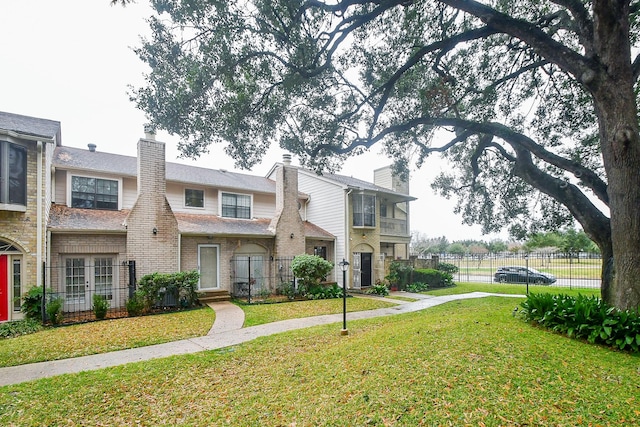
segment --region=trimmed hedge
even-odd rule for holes
[[[195,270],[192,271],[162,274],[163,273],[154,273],[143,276],[139,281],[134,297],[143,304],[144,312],[156,307],[161,307],[172,304],[182,308],[194,307],[198,302],[197,288],[199,279],[199,273]]]
[[[427,284],[429,288],[439,288],[453,286],[453,276],[449,273],[433,269],[416,269],[413,273],[413,283],[423,283]]]

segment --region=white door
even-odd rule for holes
[[[206,290],[219,289],[220,286],[219,281],[219,245],[198,245],[198,262],[199,264],[198,269],[200,274],[199,285],[199,290]]]
[[[81,256],[65,258],[64,283],[65,283],[64,294],[64,311],[69,312],[74,312],[91,310],[93,304],[92,299],[94,294],[98,294],[104,297],[109,303],[110,307],[116,307],[118,299],[116,283],[117,283],[117,269],[114,269],[115,261],[114,257],[108,256]]]

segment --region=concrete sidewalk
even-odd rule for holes
[[[136,362],[171,356],[223,348],[240,344],[260,337],[313,326],[342,322],[343,313],[287,320],[245,328],[242,328],[244,313],[240,308],[228,302],[210,304],[216,312],[216,319],[209,333],[205,336],[149,346],[81,357],[9,367],[0,368],[0,386],[13,384],[70,373],[94,370]],[[357,312],[347,313],[347,321],[395,315],[423,310],[448,302],[457,300],[495,296],[521,298],[525,295],[513,295],[478,292],[456,295],[433,297],[420,294],[411,294],[402,292],[396,294],[421,300],[413,302],[385,299],[399,305],[393,307]]]

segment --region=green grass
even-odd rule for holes
[[[335,299],[301,301],[273,304],[258,304],[254,305],[238,304],[245,313],[245,320],[244,327],[253,326],[282,320],[307,317],[330,314],[341,313],[343,308],[343,300]],[[397,305],[392,303],[370,298],[361,298],[356,297],[347,299],[347,312],[371,310],[381,308]]]
[[[215,313],[208,306],[198,309],[158,315],[118,319],[46,329],[35,333],[14,338],[0,340],[0,367],[9,366],[81,356],[156,344],[205,335],[210,329],[215,319]]]
[[[463,293],[478,292],[498,293],[509,294],[519,294],[526,295],[526,285],[492,283],[494,284],[460,282],[453,287],[439,289],[429,290],[425,294],[437,296],[444,295],[465,294]],[[548,286],[543,286],[529,285],[529,293],[544,293],[565,294],[573,296],[580,294],[589,296],[590,295],[600,296],[600,289],[573,289]]]
[[[612,426],[640,424],[638,383],[640,378],[639,358],[576,341],[529,326],[511,315],[516,302],[511,299],[496,297],[453,302],[411,314],[349,322],[349,336],[339,336],[339,325],[328,325],[266,337],[230,348],[39,380],[33,382],[0,388],[0,425],[87,425],[298,426],[519,426]]]

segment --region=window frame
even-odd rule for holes
[[[123,187],[121,178],[117,178],[94,175],[70,174],[67,184],[67,206],[82,209],[101,210],[116,211],[121,210],[122,202],[122,191]],[[74,206],[73,203],[74,198],[73,195],[73,183],[75,178],[92,179],[106,181],[112,181],[116,183],[117,187],[117,193],[116,197],[117,199],[115,208],[104,208],[96,206],[96,200],[94,199],[94,207],[86,207]],[[103,193],[94,193],[98,195]]]
[[[241,219],[251,219],[253,216],[253,194],[238,193],[226,191],[219,191],[219,215],[224,218]],[[225,195],[234,196],[236,199],[236,201],[234,209],[236,210],[236,216],[231,216],[225,215],[225,206],[233,206],[231,205],[224,205],[224,199]],[[238,211],[238,206],[237,202],[238,200],[238,196],[248,198],[249,205],[248,208],[248,216],[246,217],[243,216],[241,217],[237,215]],[[244,206],[241,207],[244,208]]]
[[[352,195],[352,210],[351,223],[354,228],[375,228],[377,223],[376,216],[377,197],[375,194],[357,193]],[[372,199],[372,204],[365,204],[365,198]],[[371,207],[372,212],[367,212],[366,206]],[[356,207],[361,208],[361,211],[356,211]],[[356,221],[359,215],[361,221]],[[370,219],[370,224],[365,219],[365,218]],[[356,203],[358,199],[360,204]]]
[[[203,189],[191,188],[184,188],[184,193],[183,191],[184,196],[183,203],[185,208],[192,209],[204,209],[205,207],[205,192]],[[191,199],[187,196],[187,192],[200,192],[201,194],[201,202],[202,202],[201,206],[194,206],[189,204],[188,201]]]
[[[28,199],[27,195],[28,185],[28,147],[22,144],[17,143],[8,138],[0,140],[0,209],[4,210],[26,212],[26,208]],[[14,178],[13,182],[17,182],[23,187],[18,189],[19,195],[18,200],[10,198],[15,195],[11,188],[12,179],[11,160],[11,150],[22,153],[19,158],[20,166],[19,176]]]

